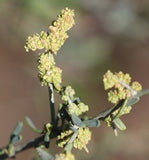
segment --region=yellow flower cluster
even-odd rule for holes
[[[67,109],[68,114],[70,115],[74,113],[78,116],[85,112],[89,110],[89,109],[88,105],[83,104],[85,103],[79,102],[76,104],[77,103],[73,103],[74,99],[75,99],[74,94],[75,96],[75,91],[71,86],[67,86],[62,92],[62,100],[64,101],[68,104]]]
[[[62,78],[61,73],[62,75],[62,70],[59,68],[55,66],[55,63],[53,55],[49,52],[45,53],[43,53],[39,55],[38,62],[39,76],[41,83],[41,84],[46,86],[50,83],[52,83],[57,90],[60,90],[61,88],[61,84]]]
[[[88,105],[85,105],[85,104],[81,102],[77,105],[74,103],[69,104],[67,110],[70,115],[74,113],[78,116],[85,112],[89,110],[89,109]]]
[[[128,98],[131,96],[132,96],[142,89],[142,87],[140,83],[138,82],[132,82],[130,85],[131,79],[130,75],[126,73],[125,75],[123,72],[114,73],[116,74],[112,73],[109,69],[106,74],[103,77],[103,81],[105,90],[109,89],[114,88],[114,90],[110,90],[108,93],[108,99],[110,102],[115,104],[120,100]]]
[[[79,128],[79,132],[77,138],[74,140],[73,145],[74,147],[80,150],[83,150],[81,149],[86,148],[86,146],[91,139],[91,133],[89,129],[90,128],[85,127],[87,128]]]
[[[59,15],[57,20],[52,24],[54,25],[49,27],[50,31],[49,39],[50,41],[50,47],[52,52],[56,54],[57,52],[64,43],[65,41],[68,37],[67,33],[66,32],[75,24],[74,21],[74,11],[67,8],[63,10],[62,10],[60,15]]]
[[[68,101],[69,99],[72,100],[73,99],[75,94],[75,90],[70,86],[67,86],[64,91],[63,95],[62,96],[62,100],[64,101]]]
[[[89,140],[91,140],[91,133],[89,129],[90,128],[85,127],[87,128],[79,128],[78,130],[78,134],[77,136],[72,143],[74,147],[80,150],[84,148],[86,148],[87,143],[88,145]],[[69,130],[62,132],[61,135],[58,136],[58,140],[57,142],[59,143],[57,143],[59,147],[64,147],[70,139],[73,134],[73,131],[72,130]]]
[[[37,34],[37,33],[32,36],[29,36],[27,39],[25,47],[27,53],[28,52],[30,51],[28,50],[36,51],[34,50],[41,49],[45,49],[45,51],[49,50],[50,49],[49,46],[49,40],[48,38],[49,34],[43,31],[41,31],[40,34]]]
[[[55,158],[55,160],[75,160],[75,159],[74,155],[70,152],[66,152],[66,153],[57,154]]]
[[[127,106],[120,112],[122,113],[118,116],[122,116],[122,115],[130,113],[130,112],[132,108],[131,106]],[[117,114],[120,110],[122,108],[120,108],[114,112],[113,115],[117,115]]]
[[[50,33],[47,33],[43,31],[39,34],[34,34],[33,36],[29,36],[26,42],[25,48],[27,52],[30,50],[34,51],[38,49],[44,49],[46,51],[50,50],[51,52],[56,54],[57,52],[64,43],[68,36],[66,32],[74,25],[74,11],[67,8],[62,10],[60,15],[59,15],[57,20],[52,23],[54,24],[49,27],[50,31]]]
[[[57,145],[60,147],[64,147],[70,139],[73,134],[73,131],[71,130],[66,130],[68,131],[61,132],[61,134],[56,138],[58,138]]]

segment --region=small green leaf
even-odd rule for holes
[[[110,114],[111,116],[111,113],[115,111],[115,110],[119,108],[124,104],[125,100],[121,100],[119,103],[113,106],[108,108],[104,111],[98,114],[94,119],[98,120],[102,120],[109,116]]]
[[[44,137],[44,146],[47,148],[49,148],[50,138],[48,133],[46,133]]]
[[[15,144],[21,141],[22,140],[22,136],[20,135],[14,135],[16,136],[12,136],[11,139],[9,143],[14,144]]]
[[[23,127],[23,123],[22,122],[18,122],[14,129],[13,130],[10,136],[9,144],[14,144],[21,141],[22,139],[22,135],[21,137],[20,133]]]
[[[69,151],[71,151],[73,145],[71,144],[73,143],[69,143],[65,146],[64,150],[68,152]]]
[[[126,105],[127,106],[131,106],[135,104],[139,101],[139,97],[135,98],[137,97],[128,99],[128,101]]]
[[[18,122],[11,134],[11,135],[15,136],[13,135],[19,135],[23,127],[23,123],[22,122]]]
[[[142,90],[137,93],[137,97],[140,97],[144,95],[149,94],[149,89],[146,89]]]
[[[118,118],[117,118],[113,120],[114,124],[121,130],[126,130],[126,127],[125,124],[122,122],[123,121]]]
[[[34,132],[38,133],[42,133],[42,130],[36,128],[34,124],[30,118],[26,116],[25,119],[28,125]]]
[[[100,121],[95,119],[91,119],[93,120],[86,120],[82,122],[88,127],[99,127],[100,125]]]
[[[44,138],[44,142],[49,142],[50,138],[49,139],[49,134],[45,134]]]
[[[36,150],[40,158],[40,160],[54,160],[54,157],[49,153],[42,148],[41,147],[37,147],[39,148],[36,148]]]
[[[74,124],[75,125],[80,127],[84,127],[85,126],[83,122],[81,120],[77,115],[73,113],[71,116],[72,120],[72,121]]]

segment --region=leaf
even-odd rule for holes
[[[22,122],[18,122],[14,129],[13,130],[11,134],[12,135],[19,135],[23,127],[23,123]]]
[[[128,99],[128,101],[126,105],[127,106],[131,106],[135,104],[140,100],[138,96],[137,98],[132,98]]]
[[[69,151],[71,151],[73,145],[71,144],[73,143],[69,143],[65,146],[64,150],[68,152]]]
[[[34,124],[30,118],[26,116],[25,119],[28,125],[34,132],[38,133],[42,133],[42,130],[36,128]]]
[[[50,141],[49,134],[45,134],[44,138],[44,142],[49,142]]]
[[[139,91],[136,95],[135,94],[132,98],[128,99],[127,106],[129,106],[130,104],[130,106],[138,102],[140,97],[145,95],[149,94],[149,89],[145,89],[141,91]]]
[[[81,120],[77,115],[73,113],[71,116],[72,120],[72,121],[74,124],[75,125],[80,127],[84,127],[85,126],[83,122]]]
[[[100,125],[100,121],[95,119],[91,119],[93,120],[86,120],[82,122],[88,127],[99,127]]]
[[[49,148],[50,138],[48,133],[46,133],[44,137],[44,146],[47,148]]]
[[[126,127],[125,124],[122,122],[123,121],[118,118],[117,118],[113,120],[114,124],[121,130],[126,130]]]
[[[124,104],[125,100],[121,100],[119,103],[113,106],[108,108],[104,111],[98,114],[94,119],[98,120],[102,120],[109,116],[110,114],[111,116],[111,112],[112,113],[119,108]]]
[[[137,97],[140,97],[144,95],[149,94],[149,89],[145,89],[141,91],[140,90],[137,94]]]
[[[22,139],[22,135],[21,137],[20,133],[23,127],[23,123],[22,122],[18,122],[14,129],[13,130],[10,136],[9,144],[14,144],[21,141]]]
[[[17,136],[12,136],[10,142],[8,143],[14,144],[20,142],[22,140],[22,136],[20,135],[15,135]]]
[[[36,150],[40,158],[40,160],[54,160],[54,157],[49,153],[42,148],[41,147],[37,147],[39,148],[36,148]]]

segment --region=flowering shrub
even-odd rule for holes
[[[28,36],[26,43],[25,48],[27,52],[31,51],[42,50],[42,51],[38,56],[38,76],[42,86],[47,86],[49,90],[49,97],[51,112],[51,122],[44,124],[43,129],[37,129],[29,117],[26,117],[26,121],[30,128],[35,132],[41,134],[37,138],[26,143],[22,145],[16,144],[22,140],[21,131],[23,126],[23,122],[19,122],[11,133],[9,142],[7,146],[0,149],[0,159],[13,158],[19,152],[21,152],[28,148],[35,147],[39,155],[42,160],[74,160],[75,158],[71,151],[73,147],[80,150],[84,149],[88,153],[88,149],[87,147],[91,139],[91,135],[90,127],[100,127],[101,121],[107,122],[107,125],[113,129],[116,136],[118,135],[117,129],[124,130],[127,128],[120,118],[123,115],[130,113],[132,106],[139,101],[140,97],[144,95],[149,93],[149,89],[143,90],[141,85],[138,81],[131,82],[131,76],[122,72],[113,73],[109,70],[104,74],[103,78],[103,82],[105,90],[108,90],[108,101],[112,103],[112,107],[107,108],[105,111],[101,112],[94,117],[90,118],[86,114],[90,107],[83,102],[77,97],[74,89],[70,85],[66,86],[63,86],[62,81],[62,71],[56,64],[55,60],[55,56],[68,37],[67,32],[74,24],[74,11],[67,8],[62,10],[56,21],[55,20],[49,28],[49,32],[41,31],[38,35],[37,33],[32,36]],[[57,137],[57,146],[63,148],[63,153],[56,154],[55,158],[48,152],[44,149],[51,147],[49,143],[51,139]],[[54,92],[57,92],[61,98],[62,101],[60,105],[59,103],[57,115],[55,117],[55,111]]]

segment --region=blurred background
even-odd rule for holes
[[[122,71],[131,75],[133,80],[139,81],[143,86],[143,88],[149,88],[149,0],[62,0],[45,0],[41,1],[33,0],[0,0],[0,75],[1,73],[0,84],[0,146],[5,146],[8,142],[8,138],[13,128],[18,121],[24,121],[26,115],[31,118],[38,128],[42,128],[43,124],[49,122],[50,118],[48,96],[48,91],[46,87],[41,87],[37,75],[37,53],[25,53],[24,47],[25,41],[27,37],[42,30],[47,31],[48,27],[62,8],[68,7],[74,9],[76,14],[75,19],[76,24],[69,32],[69,37],[59,52],[56,58],[58,64],[63,70],[63,81],[64,85],[71,84],[75,89],[78,96],[80,96],[85,104],[89,104],[90,110],[89,114],[93,116],[110,105],[107,101],[107,96],[103,88],[102,81],[103,74],[109,69],[114,72]],[[149,100],[148,96],[144,96],[139,103],[134,106],[132,112],[128,115],[124,116],[123,120],[127,126],[127,130],[123,132],[119,132],[119,136],[115,137],[111,128],[107,128],[103,122],[99,129],[92,129],[92,141],[88,144],[89,154],[84,151],[74,150],[77,160],[97,160],[101,159],[106,160],[127,160],[149,160],[149,154]],[[36,160],[38,159],[34,148],[17,155],[16,159]],[[24,122],[24,127],[22,132],[23,136],[23,143],[39,135],[32,132]],[[50,151],[53,155],[62,150],[58,150],[52,141]]]

